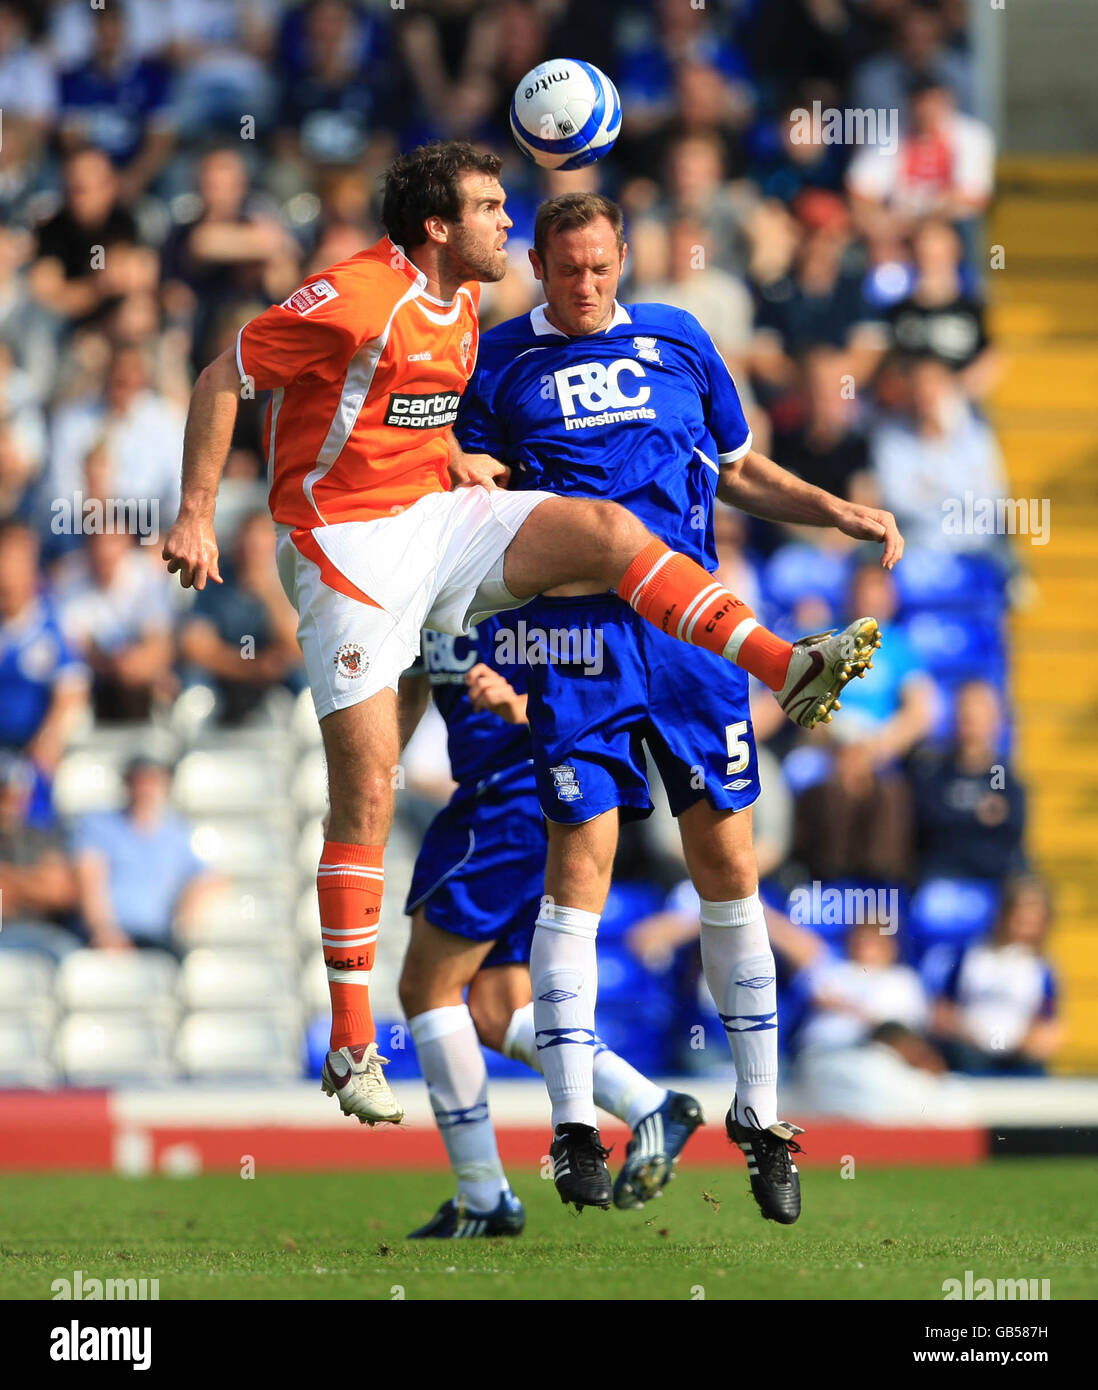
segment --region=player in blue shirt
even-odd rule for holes
[[[726,1130],[747,1156],[753,1192],[765,1217],[791,1224],[800,1212],[799,1180],[792,1158],[800,1129],[778,1119],[775,970],[758,890],[749,808],[760,793],[745,674],[705,650],[679,651],[675,639],[689,633],[704,602],[701,597],[657,627],[640,622],[624,589],[620,596],[595,584],[574,584],[537,599],[522,612],[524,621],[560,635],[557,660],[529,668],[529,709],[539,801],[550,825],[546,891],[531,950],[536,1037],[553,1106],[555,1179],[562,1201],[607,1207],[612,1194],[591,1091],[596,981],[595,936],[606,899],[620,820],[651,811],[642,745],[646,741],[680,824],[687,865],[702,902],[702,956],[706,979],[729,1036],[737,1078]],[[891,515],[850,504],[803,482],[754,450],[735,387],[707,332],[686,312],[652,303],[623,307],[615,297],[626,253],[620,208],[598,195],[568,193],[539,208],[530,260],[548,303],[487,332],[454,430],[463,448],[491,454],[510,466],[512,486],[616,500],[635,513],[657,537],[713,572],[717,567],[711,515],[715,498],[771,520],[835,526],[845,533],[882,540],[886,566],[898,559],[896,526]],[[843,634],[851,656],[879,642],[874,620],[862,618]],[[798,695],[783,687],[778,698],[795,719]]]
[[[451,770],[458,788],[428,829],[418,856],[405,910],[412,916],[412,932],[399,989],[439,1128],[458,1182],[458,1190],[412,1238],[453,1238],[520,1234],[526,1220],[523,1207],[510,1188],[501,1163],[487,1103],[487,1074],[480,1042],[541,1071],[536,1048],[529,971],[530,946],[541,902],[547,835],[538,801],[524,691],[525,673],[510,615],[481,622],[466,637],[423,631],[421,658],[401,682],[402,733],[409,736],[431,693],[447,725]],[[614,1189],[617,1206],[639,1208],[666,1183],[689,1136],[702,1120],[696,1099],[656,1086],[596,1039],[593,1076],[596,1103],[628,1123],[641,1140]]]

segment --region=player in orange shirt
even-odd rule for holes
[[[392,774],[400,753],[397,680],[418,654],[421,627],[459,634],[493,612],[518,606],[545,589],[578,581],[598,581],[618,591],[645,618],[742,666],[773,688],[790,717],[807,727],[828,716],[846,680],[869,665],[877,625],[864,618],[841,634],[786,643],[757,623],[751,610],[691,559],[672,551],[620,505],[502,488],[509,470],[488,455],[463,455],[450,430],[476,357],[478,284],[504,277],[507,217],[497,158],[461,141],[425,146],[395,160],[387,175],[381,219],[389,235],[315,278],[243,327],[236,345],[202,371],[192,397],[185,434],[181,507],[163,554],[186,588],[220,580],[212,514],[240,394],[272,390],[265,440],[281,582],[299,614],[298,632],[324,742],[331,814],[317,878],[322,937],[333,1010],[331,1045],[322,1073],[322,1087],[364,1123],[401,1120],[403,1112],[384,1079],[367,998],[383,887],[383,850],[393,814]],[[886,565],[899,558],[903,543],[889,514],[845,505],[841,519],[831,513],[834,498],[785,475],[804,504],[804,517],[883,544]]]

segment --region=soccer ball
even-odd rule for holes
[[[550,169],[574,170],[597,160],[610,151],[620,131],[622,114],[621,102],[613,83],[596,66],[579,60],[561,59],[545,62],[530,70],[517,85],[510,109],[510,128],[521,151],[539,166]]]

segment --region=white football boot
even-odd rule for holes
[[[344,1113],[358,1118],[361,1123],[373,1126],[379,1122],[400,1123],[405,1112],[393,1094],[383,1075],[382,1068],[389,1061],[378,1054],[376,1042],[329,1051],[322,1069],[321,1086],[326,1095],[335,1095]]]
[[[830,722],[833,711],[840,708],[839,696],[850,679],[863,676],[872,665],[872,652],[882,645],[878,625],[874,618],[860,618],[841,632],[835,630],[798,639],[794,644],[786,680],[776,697],[782,709],[792,721],[804,728],[811,728],[821,722]]]

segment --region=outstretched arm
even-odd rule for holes
[[[806,482],[757,451],[751,450],[742,457],[722,467],[717,492],[720,501],[766,520],[816,526],[832,526],[854,539],[878,541],[883,544],[882,565],[890,570],[902,556],[904,543],[892,513],[882,510],[848,502]]]
[[[185,429],[180,511],[161,552],[171,574],[179,571],[182,587],[204,588],[208,577],[221,584],[218,562],[218,548],[213,526],[214,510],[219,483],[234,429],[241,385],[234,348],[227,349],[200,373],[191,398]]]

